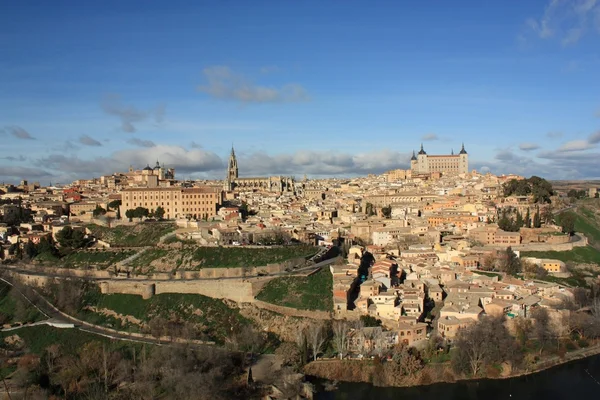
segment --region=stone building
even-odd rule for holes
[[[189,188],[177,187],[135,188],[127,188],[122,191],[122,203],[120,211],[123,218],[127,210],[139,207],[144,207],[153,212],[159,206],[165,210],[165,218],[169,219],[178,218],[190,218],[205,219],[217,214],[217,206],[222,204],[222,191],[218,188],[206,186]]]
[[[281,192],[295,192],[295,181],[293,177],[274,176],[268,177],[252,177],[240,178],[239,173],[237,159],[235,153],[234,148],[232,147],[228,163],[227,171],[223,189],[226,191],[231,191],[236,190],[240,191],[257,189],[262,191]]]
[[[453,151],[451,155],[427,155],[421,143],[421,148],[417,155],[413,152],[411,160],[411,170],[413,174],[431,174],[435,173],[450,174],[463,174],[468,173],[468,155],[463,144],[459,154],[455,155]]]

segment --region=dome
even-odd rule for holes
[[[464,142],[462,145],[461,152],[460,150],[459,154],[467,154],[467,153],[464,147]]]
[[[413,149],[412,158],[411,156],[411,161],[416,161],[417,159],[416,154],[415,156],[415,152]]]
[[[424,151],[423,144],[421,144],[421,148],[418,154],[421,155],[425,155],[428,154]]]
[[[147,171],[153,171],[153,170],[150,166],[149,168],[149,164],[142,170]]]

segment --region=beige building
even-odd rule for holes
[[[422,146],[418,154],[413,153],[411,160],[411,168],[412,174],[431,174],[435,173],[450,174],[464,174],[468,173],[468,155],[463,145],[458,155],[453,154],[447,155],[427,155]]]
[[[165,218],[169,219],[178,218],[195,218],[199,219],[206,218],[216,215],[217,211],[217,206],[222,203],[222,191],[218,188],[206,186],[202,187],[187,188],[177,187],[151,188],[130,188],[122,190],[122,204],[120,210],[122,216],[124,217],[127,210],[139,207],[144,207],[153,212],[159,206],[165,210]]]

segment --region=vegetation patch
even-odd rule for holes
[[[4,282],[0,281],[0,325],[11,324],[18,322],[25,324],[38,321],[44,319],[43,315],[23,298],[14,288]]]
[[[94,266],[98,269],[105,269],[135,254],[135,251],[131,250],[112,251],[102,250],[93,250],[89,251],[78,251],[70,253],[59,260],[61,266],[69,268],[85,268],[89,266]]]
[[[110,228],[93,224],[87,226],[94,236],[101,240],[105,241],[116,247],[133,247],[152,246],[156,245],[161,237],[175,230],[177,225],[170,223],[157,223],[141,223],[131,226],[126,226],[122,225],[114,228]]]
[[[499,282],[501,279],[502,281],[502,274],[498,273],[476,270],[478,271],[474,271],[474,273],[490,277],[498,277]]]
[[[555,259],[560,260],[566,263],[568,262],[577,263],[591,263],[600,264],[600,251],[595,248],[590,246],[584,247],[576,247],[569,251],[545,251],[541,252],[527,251],[521,252],[521,257],[532,257],[546,259]]]
[[[136,269],[136,273],[142,274],[152,272],[156,270],[168,272],[178,269],[187,270],[198,270],[204,268],[220,268],[253,267],[263,266],[274,263],[280,263],[286,261],[297,261],[296,264],[303,264],[305,259],[317,253],[318,249],[313,246],[299,245],[259,248],[237,247],[206,247],[186,244],[180,249],[164,249],[156,248],[147,250],[128,264]]]
[[[311,310],[331,311],[333,308],[333,282],[331,273],[329,269],[323,268],[318,272],[306,277],[285,277],[275,278],[268,282],[256,297],[259,300],[278,305],[300,309]]]
[[[244,326],[250,324],[249,320],[241,316],[238,309],[229,307],[224,301],[196,294],[165,293],[154,296],[147,300],[138,295],[124,294],[103,294],[96,292],[85,295],[79,315],[87,321],[121,330],[140,331],[157,330],[162,328],[154,324],[171,325],[172,329],[176,325],[192,324],[194,332],[190,332],[194,338],[207,339],[223,344],[232,333],[241,331]],[[86,306],[93,306],[99,309],[108,309],[124,316],[131,316],[142,321],[144,326],[129,323],[117,318],[85,309]]]

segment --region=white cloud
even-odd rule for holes
[[[7,126],[2,130],[5,132],[14,136],[15,137],[19,139],[29,140],[33,140],[36,139],[27,132],[26,130],[19,126]]]
[[[588,143],[593,144],[595,144],[600,143],[600,130],[592,134],[588,137]]]
[[[134,124],[151,119],[157,124],[160,124],[164,120],[165,108],[164,104],[158,105],[155,109],[147,110],[141,110],[131,105],[122,105],[120,95],[116,94],[109,94],[104,96],[101,102],[101,107],[105,113],[119,118],[121,123],[120,129],[125,132],[131,133],[136,131],[137,129]]]
[[[590,143],[586,140],[574,140],[572,141],[566,142],[560,146],[557,150],[559,152],[570,152],[587,150],[594,147],[594,145]]]
[[[264,86],[255,84],[243,76],[236,73],[226,66],[212,66],[204,69],[203,72],[208,84],[199,86],[198,90],[215,98],[225,100],[233,100],[245,103],[279,103],[302,102],[310,100],[309,95],[301,85],[293,83],[286,84],[280,87]]]
[[[525,143],[521,143],[519,146],[519,149],[523,151],[530,151],[539,149],[540,147],[538,144],[526,142]]]
[[[148,140],[144,140],[137,138],[132,138],[128,140],[127,139],[127,143],[132,144],[136,146],[143,147],[154,147],[157,145],[152,141]]]
[[[80,143],[87,146],[102,146],[101,142],[87,135],[83,135],[78,138],[79,143]]]
[[[538,18],[530,18],[526,22],[529,31],[542,40],[555,39],[559,41],[563,46],[567,46],[575,44],[588,33],[595,34],[600,33],[600,0],[550,0],[544,10],[543,14]]]
[[[549,138],[555,139],[557,138],[561,138],[563,135],[563,133],[561,132],[549,132],[545,135]]]
[[[426,134],[421,137],[422,140],[425,141],[434,141],[439,140],[439,136],[438,138],[437,134],[431,133],[430,134]]]

